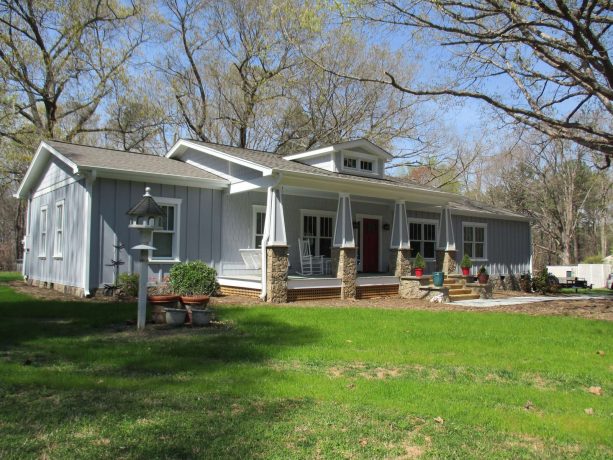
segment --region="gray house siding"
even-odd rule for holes
[[[38,184],[33,191],[29,209],[29,228],[26,244],[27,251],[25,274],[30,279],[68,286],[82,287],[83,281],[83,267],[84,231],[85,221],[82,211],[84,205],[85,195],[84,180],[74,177],[71,170],[53,157],[48,165]],[[56,202],[64,201],[63,247],[61,257],[54,257],[55,251],[55,236],[57,220],[56,211]],[[42,206],[47,206],[47,220],[46,251],[42,254],[41,233],[41,210]]]
[[[98,179],[93,185],[92,210],[92,243],[90,284],[93,288],[113,283],[113,267],[109,265],[116,256],[114,245],[123,244],[124,248],[119,251],[119,259],[125,263],[120,268],[120,272],[138,272],[139,268],[138,256],[130,248],[140,243],[138,231],[128,228],[129,220],[126,212],[141,199],[146,186],[151,187],[151,193],[154,197],[173,198],[181,200],[177,233],[179,239],[178,256],[181,261],[199,259],[212,266],[219,268],[221,253],[219,242],[221,237],[221,191],[172,185],[148,184],[140,182],[105,179]],[[154,263],[149,265],[149,280],[155,283],[167,275],[173,263]]]

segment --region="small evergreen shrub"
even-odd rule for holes
[[[559,292],[559,283],[556,277],[550,273],[548,271],[545,267],[543,269],[537,272],[532,279],[532,286],[534,290],[543,294],[551,293],[555,293]]]
[[[425,260],[422,255],[418,252],[416,255],[414,263],[414,267],[417,268],[421,268],[421,269],[425,268],[426,262],[425,264]]]
[[[487,275],[488,274],[486,269],[484,265],[482,265],[479,270],[479,274],[483,274]]]
[[[470,257],[466,254],[464,254],[460,264],[461,268],[471,268],[472,266],[472,261]]]
[[[172,267],[170,271],[169,283],[172,289],[175,294],[184,296],[199,295],[212,295],[216,290],[216,271],[200,260],[195,261],[180,263]]]
[[[135,273],[121,273],[118,277],[118,283],[117,281],[118,288],[122,291],[124,295],[132,297],[136,297],[138,295],[139,281],[139,275]]]

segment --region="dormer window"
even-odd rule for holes
[[[360,160],[360,169],[364,171],[367,171],[372,172],[373,170],[373,162],[371,161]]]
[[[345,157],[344,160],[344,166],[345,168],[349,168],[356,169],[357,167],[357,161],[355,158],[351,158]]]

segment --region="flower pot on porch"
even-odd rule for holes
[[[462,272],[462,275],[465,276],[469,276],[470,272],[470,267],[463,267],[461,268]]]
[[[433,275],[433,282],[434,286],[441,287],[443,286],[444,280],[444,273],[442,272],[434,272]]]
[[[186,310],[181,308],[164,308],[165,314],[166,323],[170,325],[177,326],[184,324],[186,316]]]
[[[478,278],[479,285],[480,284],[487,284],[489,279],[489,274],[480,273],[477,278]]]
[[[422,268],[414,268],[415,276],[421,277],[423,274],[424,269]]]

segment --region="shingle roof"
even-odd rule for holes
[[[202,179],[224,181],[224,179],[216,175],[200,169],[184,162],[151,154],[136,153],[55,141],[44,141],[79,167],[92,168],[111,169],[172,176],[194,179]]]

